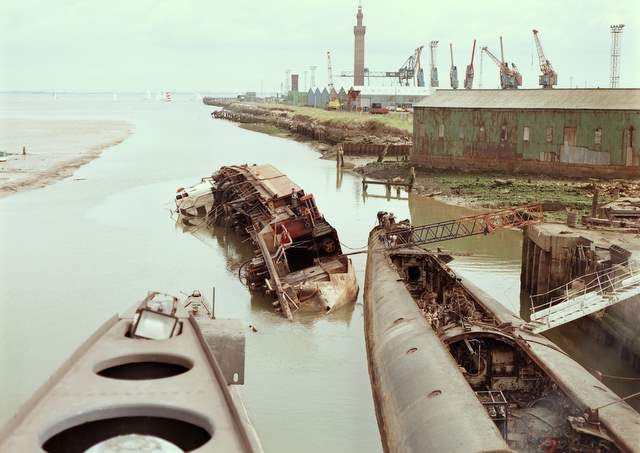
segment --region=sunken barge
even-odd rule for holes
[[[265,292],[278,298],[274,303],[277,310],[291,320],[295,311],[317,311],[328,313],[355,301],[359,289],[351,260],[343,254],[337,231],[326,220],[317,207],[313,194],[308,194],[284,174],[271,165],[240,165],[222,167],[214,174],[193,188],[180,190],[176,196],[176,204],[183,223],[194,224],[198,221],[204,221],[209,226],[222,226],[232,229],[242,238],[249,238],[254,248],[254,256],[243,264],[239,272],[242,280],[250,290]],[[188,193],[197,193],[198,201],[194,203]]]
[[[597,452],[640,451],[640,415],[618,396],[546,338],[531,331],[531,326],[474,285],[457,276],[446,264],[450,258],[433,253],[416,245],[414,230],[408,221],[397,223],[387,213],[380,213],[379,224],[370,233],[366,273],[364,314],[366,345],[371,383],[380,434],[385,452],[416,452],[435,451],[458,452],[502,451],[547,452]],[[489,222],[477,231],[491,230]]]

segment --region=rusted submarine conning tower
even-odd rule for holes
[[[382,263],[387,258],[381,247],[372,246],[368,255],[364,297],[376,303],[365,303],[365,334],[370,376],[378,424],[385,452],[415,452],[440,451],[465,453],[474,452],[511,452],[494,422],[487,417],[486,411],[458,369],[458,365],[440,340],[426,322],[404,284],[390,266]],[[452,432],[452,420],[455,420],[456,431]]]

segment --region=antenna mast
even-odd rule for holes
[[[611,46],[610,79],[610,88],[618,88],[619,84],[620,62],[620,49],[621,35],[625,24],[610,25],[611,35]]]

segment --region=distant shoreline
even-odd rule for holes
[[[105,150],[121,143],[132,134],[132,125],[126,121],[78,120],[49,120],[0,118],[0,150],[7,154],[0,158],[0,198],[27,190],[45,187],[73,175],[77,169],[99,157]],[[27,154],[21,154],[23,145]]]

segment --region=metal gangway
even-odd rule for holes
[[[605,308],[640,295],[640,267],[633,267],[627,264],[618,264],[604,271],[588,274],[577,278],[560,287],[542,294],[531,296],[531,321],[529,325],[532,331],[536,333],[541,333],[569,322],[599,311]],[[558,293],[562,295],[553,297],[552,295]],[[537,303],[535,302],[542,299],[546,301]]]
[[[405,230],[396,229],[384,235],[384,242],[389,248],[412,246],[418,246],[477,235],[486,235],[498,230],[512,228],[521,228],[528,225],[542,223],[544,219],[542,205],[536,204],[506,209],[444,221],[426,225],[409,227]]]

